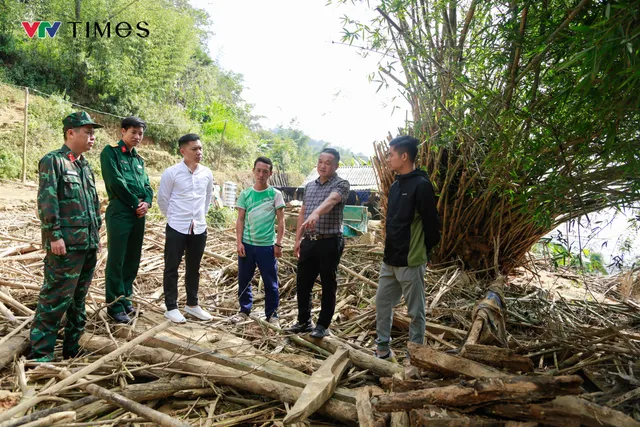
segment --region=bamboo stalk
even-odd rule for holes
[[[104,365],[108,361],[112,360],[122,355],[137,345],[145,342],[145,341],[171,326],[171,321],[165,321],[165,322],[151,329],[94,362],[77,372],[65,378],[60,382],[46,390],[40,392],[39,395],[47,394],[50,395],[55,393],[67,386],[72,384]]]

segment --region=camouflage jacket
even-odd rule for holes
[[[62,238],[65,243],[67,250],[84,250],[97,248],[99,243],[99,232],[102,222],[100,214],[100,203],[96,188],[94,175],[86,159],[81,154],[78,159],[65,144],[59,149],[48,153],[39,161],[38,214],[40,218],[43,246],[46,250],[50,250],[50,242]]]
[[[153,197],[153,190],[151,187],[149,179],[144,167],[144,161],[135,148],[129,150],[121,139],[119,142],[107,145],[103,150],[100,157],[102,174],[110,202],[116,199],[134,211],[137,209],[139,203],[143,201],[148,203],[151,208]]]

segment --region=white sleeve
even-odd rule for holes
[[[276,189],[275,192],[274,204],[276,209],[278,209],[282,208],[286,206],[282,193],[282,192]]]
[[[212,174],[210,170],[209,173],[209,181],[206,192],[204,211],[205,216],[206,216],[208,211],[209,211],[213,195],[214,183],[213,175]]]
[[[173,188],[174,182],[173,176],[168,168],[163,173],[161,177],[157,200],[158,206],[163,215],[168,218],[168,212],[169,202]]]

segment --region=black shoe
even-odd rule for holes
[[[64,348],[63,349],[62,354],[64,360],[80,358],[88,354],[84,351],[79,349],[72,350],[68,350]]]
[[[291,327],[284,330],[287,332],[299,334],[300,333],[307,333],[312,331],[313,329],[313,324],[310,320],[303,324],[301,324],[297,323]]]
[[[329,330],[321,325],[317,325],[313,330],[310,335],[313,338],[320,339],[324,337],[329,336]]]
[[[116,323],[123,324],[127,324],[131,322],[131,320],[127,314],[123,312],[118,313],[110,314],[110,316]]]
[[[130,315],[135,315],[136,311],[136,308],[132,305],[134,304],[129,304],[125,306],[125,314]],[[143,314],[142,310],[140,310],[139,312],[139,316]]]

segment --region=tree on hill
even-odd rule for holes
[[[374,78],[382,84],[397,85],[412,106],[413,118],[406,130],[423,141],[418,163],[427,170],[436,188],[443,236],[435,255],[437,260],[461,260],[468,269],[508,272],[522,261],[527,251],[544,235],[563,222],[611,206],[629,205],[640,200],[640,18],[637,1],[560,1],[520,2],[436,0],[381,0],[377,18],[367,24],[345,18],[344,40],[383,54]],[[390,185],[391,175],[380,161],[385,186]]]
[[[185,0],[78,0],[74,3],[64,0],[33,0],[28,2],[0,1],[0,80],[39,89],[44,92],[62,94],[80,104],[120,116],[136,114],[148,121],[163,124],[148,127],[148,135],[171,150],[176,151],[178,136],[188,132],[201,132],[209,160],[220,153],[223,126],[226,121],[224,153],[229,155],[237,166],[245,166],[244,156],[252,157],[253,127],[255,123],[251,113],[252,106],[246,103],[241,95],[243,89],[242,76],[222,69],[206,52],[208,18],[205,12],[192,6]],[[19,23],[23,21],[61,21],[62,25],[54,38],[29,39]],[[121,22],[133,29],[127,37],[119,36],[116,29]],[[138,24],[147,31],[138,30]]]

